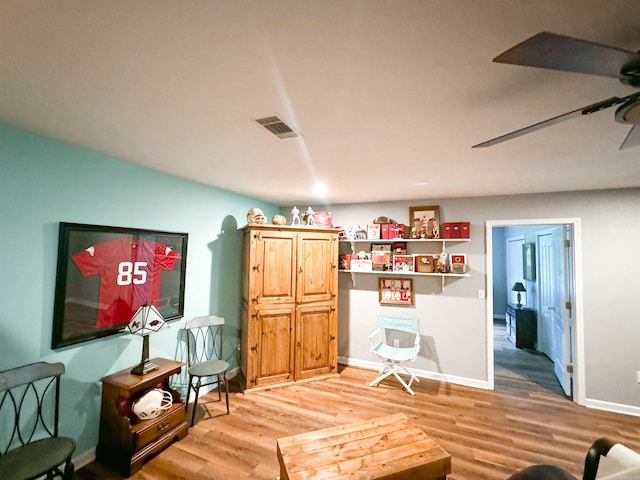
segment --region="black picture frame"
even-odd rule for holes
[[[143,229],[60,222],[52,339],[51,345],[54,349],[116,334],[122,332],[139,306],[146,303],[155,305],[167,321],[181,318],[184,313],[184,301],[188,234]]]

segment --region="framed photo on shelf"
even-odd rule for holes
[[[419,239],[422,238],[427,239],[440,238],[440,211],[439,206],[418,206],[409,208],[409,225],[411,228],[411,237]]]
[[[467,272],[467,254],[450,254],[450,273],[459,274],[463,274]]]
[[[52,348],[58,348],[122,332],[140,306],[146,304],[154,305],[165,320],[174,320],[182,317],[184,313],[185,272],[188,234],[130,228],[68,223],[60,222],[56,282],[53,318]]]
[[[413,283],[411,278],[391,278],[381,277],[378,279],[379,301],[380,304],[395,305],[413,305]]]
[[[526,243],[522,245],[523,251],[523,269],[524,279],[531,281],[535,281],[536,277],[535,243]]]

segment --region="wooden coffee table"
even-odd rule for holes
[[[418,427],[411,424],[406,414],[395,414],[364,421],[277,439],[277,454],[280,466],[280,480],[315,479],[313,480],[350,478],[367,479],[392,479],[419,478],[425,480],[444,480],[451,471],[451,456]]]

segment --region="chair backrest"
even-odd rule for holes
[[[415,334],[419,334],[419,322],[417,318],[405,317],[399,317],[383,315],[380,315],[378,319],[379,321],[379,328],[392,329],[406,332]]]
[[[185,327],[187,334],[187,358],[189,366],[205,361],[215,359],[222,359],[223,328],[225,321],[223,317],[213,316],[201,316],[193,318],[185,323]]]
[[[13,449],[40,439],[58,436],[60,382],[61,376],[65,371],[65,366],[61,363],[38,362],[0,372],[0,455],[4,454]]]
[[[381,315],[378,318],[380,335],[384,343],[391,346],[403,348],[414,347],[419,348],[419,322],[418,318]]]

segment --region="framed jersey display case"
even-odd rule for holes
[[[166,320],[182,318],[184,311],[184,295],[186,259],[188,234],[129,228],[68,223],[60,222],[52,343],[53,349],[121,332],[141,305],[153,304]]]

